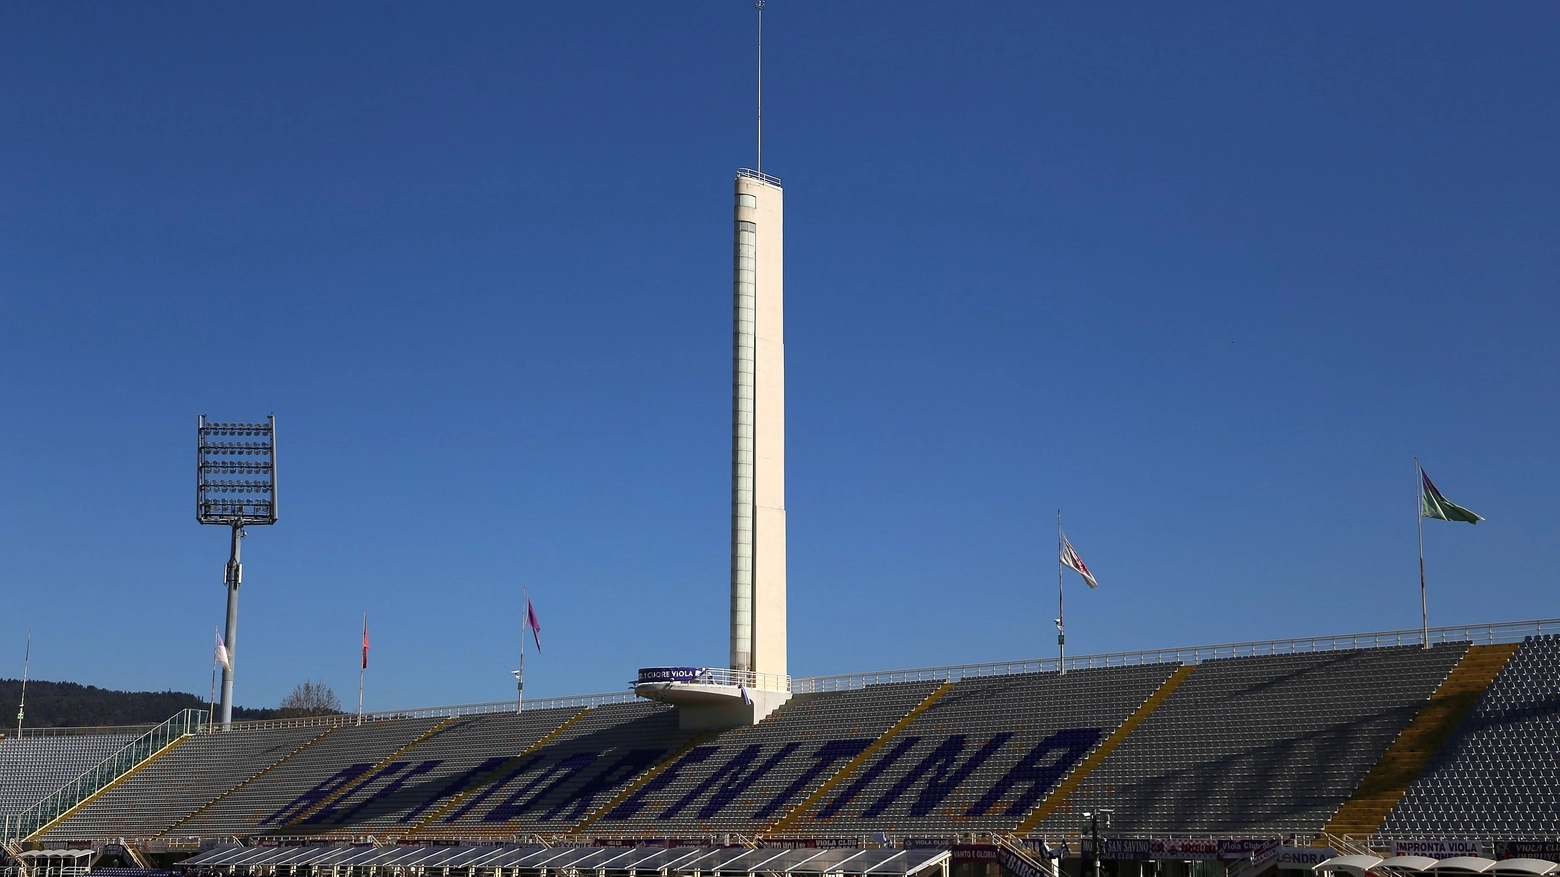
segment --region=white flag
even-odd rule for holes
[[[1060,560],[1063,565],[1079,573],[1091,588],[1098,588],[1097,582],[1094,577],[1068,540],[1063,535],[1063,545]]]
[[[219,631],[216,632],[215,653],[215,659],[230,673],[232,669],[229,652],[224,643]]]

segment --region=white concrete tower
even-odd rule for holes
[[[785,413],[783,307],[783,192],[779,179],[743,168],[736,176],[735,235],[731,580],[731,669],[755,673],[754,686],[763,689],[784,689],[779,679],[787,674],[786,611]]]

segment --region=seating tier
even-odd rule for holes
[[[98,735],[25,737],[0,741],[0,813],[18,813],[29,808],[109,757],[135,739],[135,734],[106,734]]]
[[[194,735],[113,785],[43,834],[48,841],[92,840],[109,837],[147,838],[156,836],[242,782],[289,755],[327,730],[320,727],[277,730],[235,730]]]
[[[1428,650],[1415,646],[1209,660],[1199,665],[1168,699],[1102,762],[1037,830],[1053,834],[1077,831],[1081,813],[1097,807],[1114,808],[1114,832],[1280,833],[1320,831],[1467,650],[1467,644],[1446,644]]]
[[[1560,841],[1560,636],[1532,637],[1521,644],[1467,716],[1458,725],[1384,821],[1378,833],[1384,836],[1493,838]]]

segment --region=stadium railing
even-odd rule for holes
[[[1213,659],[1389,647],[1432,645],[1440,643],[1465,642],[1477,645],[1518,642],[1529,636],[1560,632],[1560,619],[1535,620],[1429,628],[1428,636],[1420,629],[1388,631],[1131,651],[1070,657],[1064,662],[1068,671],[1166,662],[1194,664]],[[956,681],[969,678],[1058,671],[1058,658],[1035,659],[810,677],[792,679],[792,693],[808,693],[858,689],[869,685],[918,681]]]
[[[156,723],[144,723],[140,724],[109,726],[25,727],[21,736],[15,737],[6,737],[5,741],[25,738],[75,736],[97,736],[131,734],[140,735],[156,727]]]
[[[199,732],[207,720],[207,712],[202,710],[184,710],[137,738],[93,768],[21,813],[0,815],[0,842],[9,843],[23,839],[47,825],[178,739]]]
[[[513,700],[493,702],[366,712],[362,716],[362,723],[414,718],[443,718],[490,714],[515,713],[517,704]],[[233,722],[230,727],[235,731],[269,730],[306,727],[338,727],[358,724],[358,716],[354,713],[339,713],[326,715]],[[595,707],[609,704],[633,702],[639,699],[632,691],[528,699],[522,702],[524,711],[569,708]],[[208,733],[222,733],[221,725],[214,725],[208,728]]]
[[[778,187],[782,185],[780,178],[752,169],[746,168],[740,168],[737,172],[738,177],[753,179],[766,183],[774,185]]]

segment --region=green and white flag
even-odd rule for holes
[[[1422,468],[1421,471],[1422,484],[1421,507],[1421,517],[1474,524],[1485,518],[1446,499],[1439,491]]]

